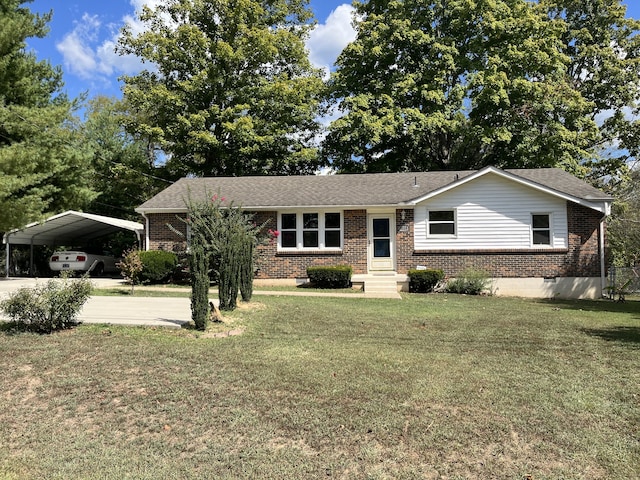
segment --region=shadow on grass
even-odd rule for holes
[[[640,301],[636,300],[628,300],[624,302],[619,302],[605,299],[597,300],[575,300],[552,299],[548,300],[540,300],[540,302],[558,308],[572,310],[580,310],[598,312],[604,312],[627,313],[640,317]]]
[[[582,329],[583,332],[590,336],[597,337],[607,341],[629,344],[635,344],[636,348],[640,348],[640,327],[618,326],[620,327],[614,327],[599,329]]]

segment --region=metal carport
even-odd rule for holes
[[[135,222],[116,218],[79,212],[71,210],[51,217],[43,221],[32,223],[22,228],[8,232],[3,237],[3,242],[6,246],[6,276],[9,277],[10,263],[10,245],[31,245],[30,266],[30,271],[33,271],[33,245],[78,245],[123,230],[135,232],[139,246],[144,229],[142,224]]]

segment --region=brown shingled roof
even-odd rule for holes
[[[314,176],[263,176],[229,177],[183,178],[161,192],[136,209],[141,212],[157,210],[181,210],[185,208],[185,200],[190,197],[195,200],[202,200],[213,194],[218,194],[247,209],[256,208],[315,207],[328,206],[352,207],[387,206],[409,204],[414,200],[479,172],[477,171],[445,171],[441,172],[419,172]],[[570,196],[591,201],[607,201],[612,199],[580,179],[560,169],[523,169],[519,170],[505,170],[508,174]]]

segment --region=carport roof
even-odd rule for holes
[[[41,222],[34,222],[21,229],[17,229],[5,234],[2,243],[34,245],[76,245],[123,230],[129,230],[135,232],[138,238],[144,229],[142,224],[131,221],[98,215],[79,212],[71,210],[48,218]]]

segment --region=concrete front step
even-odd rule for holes
[[[371,278],[364,281],[364,291],[367,293],[397,293],[398,289],[397,283],[395,278]]]

